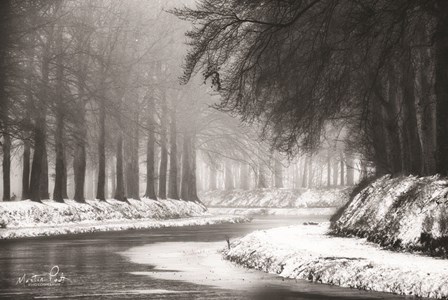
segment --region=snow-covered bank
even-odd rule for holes
[[[431,255],[448,256],[448,181],[437,176],[425,177],[417,177],[413,176],[393,178],[389,176],[384,176],[373,182],[356,195],[337,220],[332,224],[333,232],[338,235],[352,235],[360,237],[367,237],[369,241],[376,242],[383,246],[413,251],[422,251]]]
[[[347,202],[351,188],[311,189],[282,189],[271,188],[267,189],[222,191],[222,190],[209,191],[201,194],[201,199],[205,205],[212,207],[233,207],[258,208],[262,207],[271,208],[293,208],[316,207],[339,207],[343,205]]]
[[[359,238],[346,238],[334,237],[326,235],[329,223],[315,225],[304,225],[285,227],[262,231],[257,231],[231,243],[231,250],[225,250],[226,258],[250,268],[254,268],[289,278],[303,279],[346,287],[424,297],[444,298],[448,296],[448,260],[442,260],[434,258],[405,253],[398,253],[381,249],[376,245]]]
[[[87,222],[54,226],[27,227],[8,229],[0,229],[0,239],[12,239],[36,237],[51,236],[71,234],[78,234],[98,232],[115,231],[131,230],[148,229],[168,227],[197,226],[211,225],[216,224],[249,222],[250,219],[240,216],[205,216],[162,220],[158,219],[148,219],[117,221],[105,221]]]
[[[64,204],[48,200],[38,203],[30,201],[0,202],[0,239],[23,238],[28,237],[83,233],[89,232],[138,229],[174,226],[185,226],[213,224],[227,222],[242,222],[248,219],[243,217],[215,216],[210,216],[204,206],[199,203],[176,200],[161,200],[157,201],[149,199],[136,200],[130,199],[128,203],[114,200],[101,201],[95,200],[88,200],[83,204],[67,199]]]
[[[209,207],[208,211],[213,214],[237,215],[252,216],[269,216],[273,215],[280,216],[296,216],[300,217],[307,216],[330,216],[336,212],[337,208],[333,207],[323,208],[312,208],[314,207],[306,208],[239,208],[217,207]]]

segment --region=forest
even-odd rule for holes
[[[1,3],[0,116],[3,200],[18,198],[36,201],[52,198],[58,202],[70,197],[82,203],[87,198],[104,200],[109,197],[124,201],[129,198],[198,200],[198,190],[266,188],[270,186],[295,188],[318,186],[351,185],[362,178],[386,174],[403,175],[419,175],[446,174],[448,167],[447,115],[448,105],[448,52],[447,7],[443,1],[315,1],[220,1],[204,0],[196,3],[169,1],[20,1],[8,0]]]
[[[1,2],[1,35],[0,120],[3,200],[30,199],[37,202],[50,198],[62,203],[67,197],[83,203],[86,199],[101,199],[112,198],[124,201],[129,198],[198,200],[198,190],[266,188],[270,186],[298,188],[302,187],[353,184],[358,165],[353,162],[357,154],[346,152],[343,143],[334,139],[317,153],[303,152],[300,158],[288,158],[270,146],[268,140],[259,136],[260,122],[254,127],[215,108],[221,95],[198,75],[187,84],[180,84],[181,68],[186,50],[184,32],[191,26],[173,15],[174,2],[134,0],[130,1],[18,1],[10,0]],[[332,136],[339,135],[345,129],[335,128]]]

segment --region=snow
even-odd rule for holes
[[[422,251],[435,256],[446,256],[448,252],[448,208],[447,204],[448,180],[439,178],[438,176],[422,177],[413,176],[393,178],[389,176],[384,176],[375,181],[357,194],[333,225],[333,233],[340,235],[353,235],[361,237],[366,237],[371,241],[376,242],[383,246],[412,251]]]
[[[314,207],[306,208],[239,208],[217,207],[209,207],[208,211],[213,214],[237,215],[252,216],[264,216],[268,215],[289,216],[330,216],[336,212],[337,208],[333,207],[323,208],[312,208]]]
[[[341,238],[327,235],[330,223],[321,223],[317,225],[299,225],[254,232],[242,238],[232,242],[230,250],[224,250],[225,258],[250,268],[261,270],[288,278],[305,279],[316,282],[368,290],[426,297],[441,298],[448,297],[448,261],[414,254],[395,252],[381,249],[377,245],[360,238]]]
[[[257,272],[253,270],[248,272],[241,272],[241,267],[236,266],[228,261],[223,259],[219,251],[226,243],[224,240],[219,242],[175,242],[153,243],[141,246],[135,247],[120,253],[133,263],[154,266],[147,271],[136,271],[131,273],[135,275],[144,275],[164,280],[183,280],[201,285],[213,286],[225,289],[240,290],[247,290],[252,288],[267,279],[272,279],[272,275]]]
[[[349,193],[352,188],[337,188],[305,189],[288,189],[266,188],[268,189],[244,190],[238,190],[226,191],[218,190],[206,192],[201,194],[201,199],[207,206],[216,207],[245,207],[258,208],[262,207],[273,208],[291,208],[296,207],[300,208],[313,207],[339,207],[343,205],[347,202]]]
[[[62,203],[58,203],[51,200],[44,200],[42,204],[27,200],[23,201],[5,202],[0,202],[0,239],[6,239],[67,234],[73,234],[102,231],[110,231],[180,226],[186,226],[241,222],[248,221],[249,218],[233,216],[211,216],[203,205],[199,203],[176,200],[153,200],[144,198],[140,200],[128,199],[129,203],[113,200],[102,201],[94,200],[88,200],[84,203],[78,203],[69,199]]]

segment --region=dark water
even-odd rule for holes
[[[251,223],[216,225],[197,227],[171,228],[148,230],[86,234],[82,235],[0,242],[0,299],[249,299],[253,298],[258,299],[406,299],[404,297],[360,291],[310,283],[304,281],[284,280],[276,276],[260,273],[260,278],[263,282],[264,289],[243,291],[230,288],[226,289],[191,283],[186,280],[163,280],[133,273],[155,271],[157,266],[132,263],[120,253],[134,247],[155,243],[172,242],[211,242],[222,241],[225,247],[225,236],[236,237],[258,229],[264,229],[309,221],[324,221],[324,217],[276,217],[259,217]],[[57,286],[26,286],[17,283],[18,278],[35,274],[48,273],[54,265],[59,267],[59,273],[55,276],[60,278],[63,273],[65,283]],[[240,267],[240,273],[249,272]]]

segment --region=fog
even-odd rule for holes
[[[8,120],[5,124],[4,144],[10,143],[11,166],[9,191],[0,186],[6,199],[52,199],[74,198],[80,201],[87,199],[157,197],[186,198],[197,199],[197,191],[265,188],[270,186],[291,188],[353,184],[360,175],[361,167],[355,154],[344,155],[344,145],[333,136],[324,140],[311,151],[304,150],[292,155],[275,149],[260,120],[244,120],[238,115],[219,108],[222,97],[213,78],[204,78],[200,70],[183,79],[185,60],[191,44],[185,34],[192,29],[192,24],[173,15],[173,8],[194,7],[194,1],[97,1],[18,2],[9,10],[13,21],[8,23],[8,39],[19,43],[11,43],[8,59],[11,63],[5,73],[9,98],[4,104]]]

